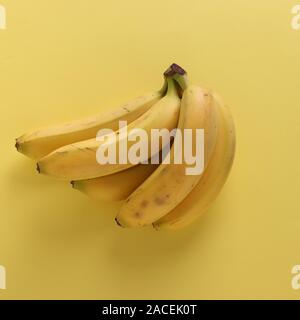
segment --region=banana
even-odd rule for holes
[[[186,174],[187,163],[175,164],[174,159],[176,155],[174,148],[179,138],[181,143],[181,138],[177,133],[172,147],[170,156],[171,160],[169,164],[163,162],[154,173],[138,188],[133,193],[126,201],[121,208],[119,213],[116,218],[116,222],[123,227],[140,227],[149,225],[161,218],[177,206],[193,189],[201,177],[201,174],[191,175]],[[192,129],[192,142],[193,150],[195,150],[198,141],[195,140],[196,129],[204,129],[204,138],[205,142],[204,153],[204,169],[209,161],[216,142],[218,129],[218,115],[214,99],[209,92],[197,86],[189,86],[184,90],[181,106],[178,128],[181,129],[182,135],[185,135],[184,129]]]
[[[230,172],[234,158],[235,150],[235,131],[234,124],[231,113],[227,106],[224,105],[219,97],[214,93],[215,100],[218,101],[220,117],[221,118],[217,142],[216,146],[209,164],[207,168],[199,182],[192,192],[185,198],[185,200],[169,213],[154,223],[153,225],[157,230],[164,229],[171,229],[175,230],[187,226],[206,211],[215,199],[221,190]]]
[[[65,145],[71,144],[80,141],[89,139],[95,137],[98,131],[103,128],[117,130],[118,126],[120,120],[125,120],[129,123],[135,120],[143,114],[160,99],[162,98],[166,90],[166,82],[161,90],[149,93],[143,96],[141,96],[125,104],[119,108],[103,114],[99,114],[88,118],[50,127],[42,128],[26,134],[16,139],[16,147],[18,151],[31,158],[38,160],[55,150]]]
[[[146,132],[148,137],[151,135],[151,128],[172,130],[177,127],[180,105],[180,101],[174,81],[171,79],[167,79],[168,87],[166,95],[161,99],[146,112],[127,126],[127,135],[116,132],[117,136],[115,140],[115,135],[109,134],[105,136],[105,141],[99,141],[95,138],[75,143],[59,148],[43,158],[37,164],[37,168],[40,173],[47,174],[61,179],[72,180],[79,180],[99,177],[115,173],[126,169],[134,165],[131,163],[121,164],[118,159],[115,164],[109,163],[100,165],[97,161],[96,157],[97,151],[101,145],[109,146],[113,149],[119,151],[120,144],[124,145],[125,140],[127,144],[126,156],[128,154],[128,150],[136,143],[128,139],[130,134],[136,130],[142,129]],[[156,150],[152,153],[148,153],[147,158],[141,160],[141,162],[153,156],[158,151]],[[151,142],[149,138],[146,148],[151,149]],[[163,144],[160,148],[164,148]]]
[[[92,179],[73,181],[71,182],[74,188],[84,193],[93,199],[97,200],[108,201],[121,201],[126,199],[147,177],[151,175],[158,165],[152,164],[145,165],[141,164],[125,170],[111,175]]]

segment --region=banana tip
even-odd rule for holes
[[[117,218],[115,218],[115,221],[117,225],[123,228],[122,224],[121,224]]]
[[[41,173],[40,167],[38,162],[36,165],[36,170],[39,172],[37,173]]]
[[[18,151],[19,151],[20,145],[18,141],[18,139],[16,139],[15,146],[15,147],[17,150]]]
[[[74,181],[70,181],[70,183],[73,189],[74,187],[75,189],[75,181],[73,180]]]
[[[159,231],[159,227],[154,223],[153,222],[152,227],[157,231]]]

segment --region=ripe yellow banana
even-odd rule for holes
[[[171,160],[169,164],[162,163],[154,173],[138,188],[133,193],[125,202],[116,218],[116,222],[123,227],[140,227],[149,225],[161,218],[177,206],[193,189],[201,177],[201,174],[191,175],[186,175],[186,169],[189,165],[184,161],[180,164],[174,164],[175,151],[174,147],[181,137],[176,134],[174,143],[170,153]],[[209,161],[216,142],[218,129],[218,115],[214,99],[209,92],[197,86],[188,86],[184,92],[182,100],[178,127],[184,136],[185,134],[184,129],[192,129],[192,145],[194,151],[198,142],[195,137],[196,135],[196,129],[204,129],[204,169]]]
[[[147,177],[151,175],[158,165],[152,164],[141,164],[125,170],[111,175],[92,179],[73,181],[72,182],[73,187],[78,190],[84,193],[93,199],[97,200],[108,201],[121,201],[126,199]]]
[[[105,145],[109,145],[118,152],[121,142],[127,141],[127,145],[126,156],[129,150],[136,142],[129,141],[128,135],[119,134],[118,130],[116,139],[111,134],[106,136],[106,141],[97,141],[95,138],[79,142],[62,147],[56,150],[40,160],[37,165],[39,172],[53,176],[61,179],[72,180],[79,180],[99,177],[115,173],[126,169],[134,165],[130,163],[120,164],[118,160],[115,164],[100,164],[97,162],[96,155],[98,148],[105,143]],[[127,126],[127,132],[129,135],[133,129],[142,129],[146,132],[148,137],[150,137],[152,128],[161,129],[167,129],[170,131],[177,127],[180,105],[180,99],[178,95],[174,81],[168,78],[168,87],[166,95],[141,116]],[[141,160],[141,162],[150,158],[159,151],[157,149],[152,153],[148,153],[146,158]],[[149,138],[146,148],[151,149],[151,142]],[[162,144],[160,148],[165,147]]]
[[[227,106],[222,103],[221,99],[214,94],[215,99],[218,101],[220,117],[221,118],[217,142],[211,159],[207,168],[199,182],[192,192],[173,210],[152,225],[157,229],[178,229],[187,226],[206,211],[220,192],[229,174],[233,162],[235,151],[235,130],[232,116]]]
[[[18,151],[31,158],[38,160],[60,147],[80,141],[89,139],[95,137],[98,131],[103,128],[118,130],[119,120],[125,120],[129,123],[135,120],[143,114],[160,99],[162,98],[166,90],[166,82],[162,89],[139,97],[123,105],[119,108],[108,112],[109,113],[100,114],[84,119],[66,123],[33,131],[16,139],[16,147]]]

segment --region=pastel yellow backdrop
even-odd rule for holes
[[[300,291],[291,289],[292,266],[300,263],[300,238],[299,171],[300,103],[299,77],[300,69],[300,32],[291,28],[291,10],[297,0],[260,1],[256,0],[116,1],[80,0],[22,1],[0,0],[7,10],[7,30],[0,30],[0,104],[1,108],[0,227],[0,264],[5,266],[7,271],[7,290],[0,290],[0,299],[60,299],[64,298],[95,299],[180,298],[184,299],[283,298],[300,299]],[[37,174],[33,163],[14,150],[14,138],[33,128],[104,111],[138,95],[160,87],[162,83],[162,73],[172,61],[182,65],[188,72],[192,81],[217,90],[231,107],[235,118],[238,138],[236,159],[228,182],[214,205],[204,217],[187,229],[177,232],[157,232],[151,229],[141,230],[124,230],[116,226],[113,219],[119,205],[93,202],[64,183]]]

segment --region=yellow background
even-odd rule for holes
[[[197,299],[250,298],[283,298],[300,299],[300,291],[291,289],[292,266],[300,263],[300,214],[299,195],[300,155],[299,151],[300,125],[300,32],[291,28],[291,9],[298,1],[220,0],[152,1],[130,0],[126,1],[72,0],[0,0],[7,10],[7,30],[0,30],[0,105],[1,109],[0,226],[0,264],[5,266],[7,271],[7,290],[0,290],[0,299],[52,299],[71,298],[86,299],[193,298]],[[151,229],[141,230],[124,230],[116,226],[113,219],[119,205],[93,202],[64,183],[37,174],[33,163],[14,150],[14,138],[33,128],[93,114],[119,104],[141,94],[162,87],[162,73],[171,62],[179,63],[187,70],[192,81],[217,90],[231,107],[236,123],[238,142],[235,162],[228,182],[214,205],[204,217],[187,229],[177,232],[157,232]]]

